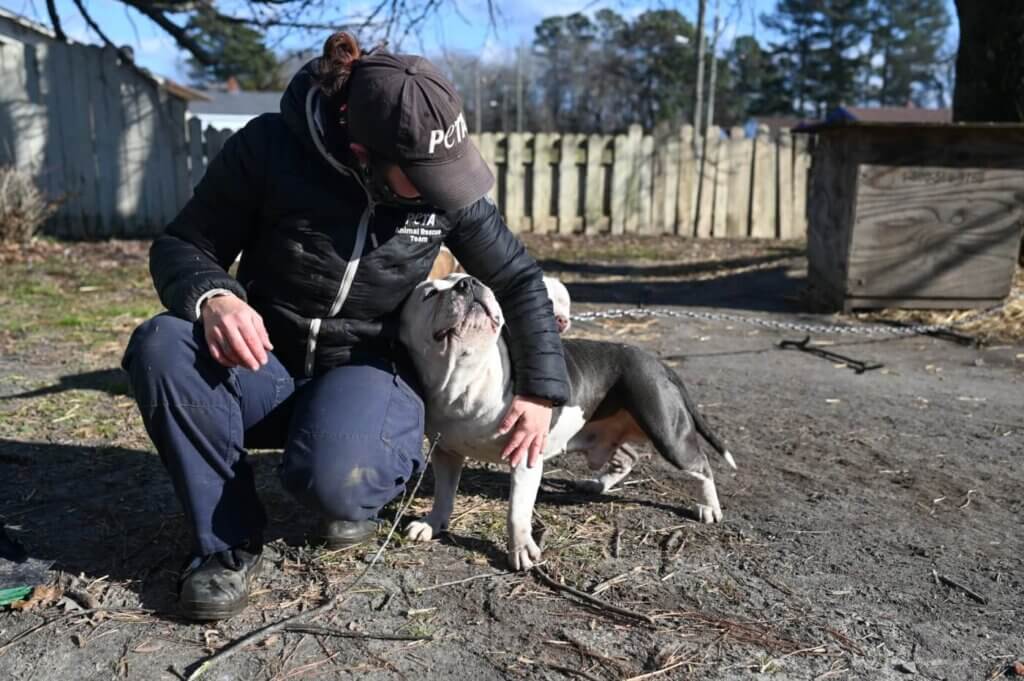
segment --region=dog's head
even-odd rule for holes
[[[544,280],[547,290],[548,295],[553,305],[553,310],[559,333],[562,334],[569,330],[571,326],[571,301],[569,293],[564,284],[559,280],[553,277],[544,276]]]
[[[412,291],[402,310],[400,324],[400,339],[416,360],[422,372],[438,364],[447,366],[456,360],[462,362],[474,355],[481,355],[498,341],[504,321],[501,309],[492,291],[478,280],[466,274],[452,274],[442,279],[423,281]]]

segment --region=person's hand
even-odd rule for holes
[[[502,458],[507,460],[512,468],[516,467],[523,458],[527,456],[527,466],[531,468],[535,466],[545,447],[550,426],[552,409],[550,401],[516,395],[499,427],[498,435],[511,434],[501,454]]]
[[[268,362],[267,352],[273,349],[261,316],[243,300],[233,294],[213,296],[204,302],[201,309],[201,320],[203,324],[205,337],[211,356],[220,364],[229,368],[242,366],[255,371]]]

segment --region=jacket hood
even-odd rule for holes
[[[352,172],[350,155],[347,149],[347,141],[341,138],[344,134],[339,130],[338,139],[330,139],[317,129],[313,121],[322,104],[323,99],[319,92],[319,78],[320,58],[315,58],[302,67],[293,77],[281,98],[280,108],[283,119],[290,130],[312,154],[325,158],[329,163],[340,170],[339,165],[343,167],[346,172]]]
[[[316,153],[316,147],[312,137],[315,133],[309,126],[307,116],[307,100],[312,90],[318,87],[320,58],[315,58],[303,66],[293,77],[282,96],[280,106],[281,113],[286,124],[292,132],[308,146],[310,150]]]

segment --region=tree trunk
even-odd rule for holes
[[[954,121],[1024,122],[1024,3],[1019,0],[955,0],[960,30],[960,40],[956,63],[956,74],[953,101]]]

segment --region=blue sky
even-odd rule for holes
[[[592,12],[607,6],[629,17],[651,8],[675,8],[694,21],[698,0],[650,1],[609,0],[597,3],[593,0],[518,0],[514,3],[503,3],[496,30],[491,28],[484,0],[458,0],[458,12],[453,10],[453,3],[445,3],[445,9],[425,23],[415,36],[410,36],[402,46],[405,50],[435,54],[443,47],[495,57],[531,39],[534,25],[547,16],[581,11]],[[184,55],[169,37],[143,16],[114,0],[83,0],[92,15],[114,42],[133,46],[138,63],[159,74],[183,81],[187,80]],[[723,37],[726,44],[734,35],[754,32],[761,39],[771,38],[756,18],[761,14],[771,12],[776,0],[720,0],[723,21],[727,24]],[[83,20],[71,0],[56,0],[66,33],[73,39],[83,42],[100,42]],[[0,0],[0,7],[49,25],[44,0]],[[280,44],[284,49],[318,48],[325,35],[306,34],[283,37]],[[370,2],[337,3],[352,15],[359,15]],[[952,0],[947,0],[951,15],[956,16]],[[708,0],[709,12],[716,0]]]

